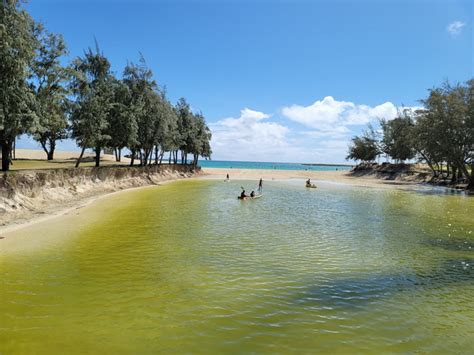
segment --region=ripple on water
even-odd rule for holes
[[[265,182],[265,196],[257,201],[238,201],[235,197],[241,186],[253,186],[254,182],[233,182],[185,181],[114,198],[114,205],[100,204],[91,213],[104,213],[103,221],[72,235],[67,246],[54,247],[36,254],[6,256],[1,264],[2,270],[0,313],[5,315],[0,326],[0,352],[165,352],[194,352],[202,348],[209,352],[315,352],[347,353],[352,352],[465,352],[473,348],[472,335],[474,280],[472,240],[474,203],[472,199],[398,191],[352,188],[322,183],[318,191],[309,191],[292,182]]]

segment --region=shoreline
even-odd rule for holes
[[[103,199],[121,194],[150,188],[154,188],[183,179],[177,178],[159,182],[161,183],[125,188],[125,189],[108,192],[95,196],[92,196],[81,198],[76,201],[71,201],[66,208],[58,206],[51,207],[51,211],[35,213],[29,215],[27,214],[18,218],[9,221],[0,226],[0,241],[7,238],[3,234],[9,234],[30,226],[51,220],[52,219],[58,218],[66,216],[71,212],[85,208]]]
[[[188,167],[184,168],[180,167],[166,168],[154,167],[150,168],[146,167],[133,169],[111,167],[82,170],[78,169],[61,169],[46,171],[33,171],[26,174],[4,175],[0,183],[0,243],[9,234],[28,226],[66,215],[72,211],[81,209],[94,203],[100,199],[136,189],[155,187],[178,180],[192,178],[199,175],[201,171]]]
[[[134,191],[147,188],[151,188],[170,183],[183,179],[212,180],[224,180],[228,172],[231,180],[258,180],[261,178],[268,181],[276,181],[299,180],[303,181],[309,178],[315,183],[321,182],[338,183],[350,186],[361,187],[392,189],[407,189],[421,184],[413,181],[409,182],[403,181],[389,181],[373,177],[350,176],[348,170],[330,171],[277,170],[249,169],[201,168],[201,172],[186,177],[178,176],[170,176],[158,182],[140,186],[131,186],[112,191],[103,191],[97,195],[89,196],[83,196],[76,199],[72,199],[60,205],[56,204],[45,205],[43,210],[39,211],[26,211],[17,215],[16,217],[6,221],[0,227],[0,243],[10,234],[26,227],[30,226],[53,219],[67,216],[70,212],[87,207],[102,199],[122,193]]]
[[[407,189],[408,187],[419,186],[421,181],[409,181],[397,179],[393,180],[388,180],[372,176],[359,176],[351,175],[349,170],[326,170],[316,171],[294,170],[237,169],[239,168],[226,169],[224,168],[202,168],[199,179],[224,180],[227,173],[230,175],[230,180],[258,180],[260,179],[273,181],[290,180],[304,180],[311,179],[313,183],[326,182],[340,183],[352,186],[361,187],[374,187],[390,189],[398,188],[399,189]]]

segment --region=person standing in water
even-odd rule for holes
[[[262,177],[259,182],[258,189],[258,190],[261,194],[263,187],[263,182]]]
[[[227,172],[226,179],[228,182],[230,179],[229,175]]]

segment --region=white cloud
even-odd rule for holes
[[[251,110],[246,108],[241,111],[240,117],[236,118],[226,118],[218,121],[210,125],[213,135],[211,143],[217,159],[232,160],[248,160],[281,161],[289,157],[290,152],[294,153],[294,149],[288,141],[289,128],[280,124],[273,122],[264,122],[271,116],[262,112]]]
[[[312,138],[320,138],[333,139],[344,138],[351,134],[349,133],[351,132],[347,127],[343,126],[338,126],[334,127],[316,130],[304,131],[298,132],[302,135]]]
[[[464,22],[458,21],[454,21],[448,25],[446,29],[451,36],[457,36],[461,34],[463,29],[463,26],[464,28],[466,24]]]
[[[291,120],[302,124],[308,127],[322,131],[338,130],[341,127],[352,125],[362,125],[379,118],[391,119],[395,117],[397,113],[397,109],[390,101],[374,107],[366,105],[358,105],[354,103],[345,101],[338,101],[330,96],[326,96],[323,100],[314,102],[312,105],[306,106],[294,105],[282,108],[282,114]]]
[[[397,108],[390,101],[376,106],[372,106],[345,101],[338,101],[329,96],[308,106],[295,105],[284,107],[275,119],[269,114],[247,108],[241,110],[239,117],[224,118],[210,125],[213,135],[211,143],[213,151],[213,158],[217,160],[237,160],[324,163],[341,163],[345,161],[348,145],[352,136],[360,133],[363,126],[380,118],[391,119],[397,117]],[[303,128],[294,124],[293,121],[302,124]]]

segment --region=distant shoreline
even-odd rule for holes
[[[325,163],[321,164],[311,163],[301,163],[279,162],[261,162],[239,161],[208,160],[207,160],[199,161],[199,165],[203,168],[216,168],[229,169],[272,170],[297,171],[325,171],[346,170],[350,169],[353,165],[345,164],[332,164]]]
[[[345,164],[334,164],[316,163],[301,163],[301,165],[310,166],[332,166],[337,167],[341,166],[348,167],[352,167],[355,165]]]

